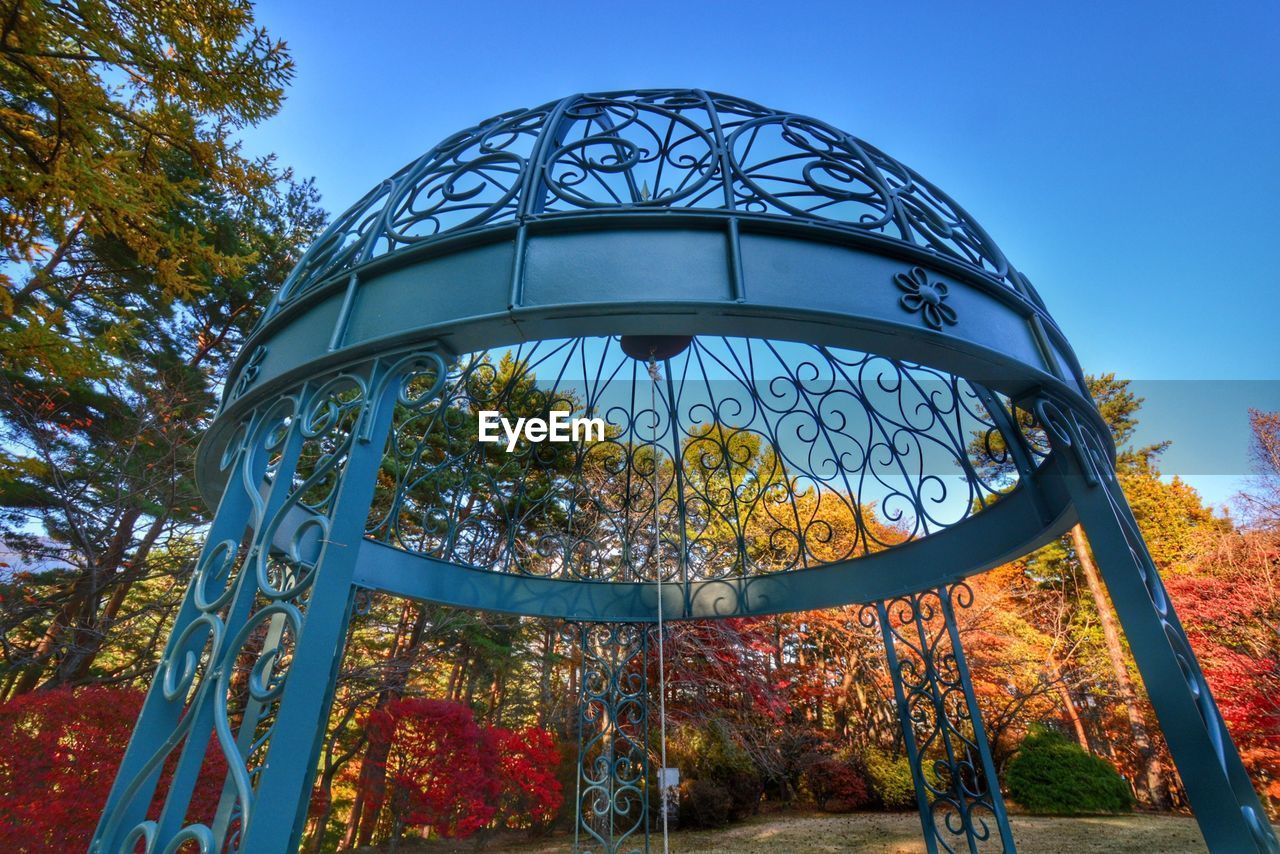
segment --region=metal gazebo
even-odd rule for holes
[[[1014,846],[954,616],[972,597],[963,579],[1020,557],[1082,522],[1206,841],[1216,851],[1278,851],[1277,843],[1114,475],[1115,449],[1068,343],[1033,287],[966,212],[939,189],[878,148],[818,120],[699,89],[583,94],[496,116],[444,140],[339,216],[299,263],[235,361],[219,413],[200,449],[198,480],[215,519],[93,841],[93,850],[284,851],[298,847],[354,600],[367,589],[454,606],[560,619],[582,658],[577,848],[606,851],[647,850],[653,772],[643,658],[661,623],[862,604],[863,621],[881,632],[929,851]],[[603,418],[606,436],[503,446],[479,441],[476,414],[482,409],[528,416],[558,411]],[[217,815],[187,817],[211,736],[227,761]]]

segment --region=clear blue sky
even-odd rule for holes
[[[959,3],[537,2],[312,2],[269,0],[258,5],[258,20],[291,46],[299,71],[281,114],[245,137],[251,152],[274,151],[301,174],[316,176],[325,206],[335,213],[446,135],[489,115],[579,91],[672,86],[712,89],[823,118],[872,142],[933,180],[966,207],[1037,286],[1090,372],[1112,371],[1135,380],[1277,380],[1253,386],[1259,407],[1280,408],[1280,69],[1280,2]],[[1236,486],[1235,476],[1210,477],[1183,467],[1210,501],[1222,502]],[[1238,406],[1219,425],[1244,457],[1244,411]],[[1165,436],[1178,425],[1161,418]],[[1198,436],[1220,427],[1201,423]]]

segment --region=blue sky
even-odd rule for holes
[[[343,2],[260,2],[257,18],[292,48],[299,72],[280,115],[245,135],[250,152],[274,151],[301,174],[316,176],[325,206],[335,213],[443,137],[484,117],[579,91],[674,86],[712,89],[825,119],[881,147],[934,181],[968,209],[1037,286],[1089,372],[1111,371],[1138,380],[1277,380],[1231,388],[1229,410],[1186,436],[1224,435],[1243,461],[1246,432],[1241,390],[1257,397],[1256,405],[1280,409],[1280,279],[1274,257],[1280,245],[1280,3],[1125,2],[1121,3],[829,3]],[[1238,470],[1213,477],[1180,465],[1211,502],[1222,502],[1238,484]],[[1179,439],[1178,406],[1160,404],[1159,437]],[[1162,384],[1145,383],[1143,393],[1159,395]]]

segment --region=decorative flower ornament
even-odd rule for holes
[[[894,279],[899,288],[906,292],[899,300],[902,307],[909,311],[920,312],[926,324],[936,330],[942,329],[943,324],[957,324],[957,315],[954,309],[944,303],[948,293],[947,284],[940,282],[930,283],[926,271],[917,265],[908,273],[896,273]]]

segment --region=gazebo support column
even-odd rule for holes
[[[577,728],[579,742],[576,822],[574,833],[574,853],[622,854],[649,850],[649,772],[647,656],[651,626],[646,623],[566,623],[561,634],[576,647],[580,656]]]
[[[274,618],[261,607],[257,570],[271,546],[272,521],[287,507],[294,473],[304,442],[299,425],[308,390],[304,389],[246,417],[237,445],[222,456],[229,480],[178,616],[91,845],[93,852],[132,850],[137,840],[148,839],[148,849],[163,850],[170,841],[187,838],[216,845],[210,827],[183,824],[213,733],[232,742],[227,684],[248,636],[255,627]],[[178,756],[157,821],[145,818],[165,765],[176,752]],[[258,660],[277,653],[264,641],[256,651]],[[242,815],[244,804],[238,804],[235,812]]]
[[[1280,848],[1186,636],[1118,482],[1109,449],[1111,444],[1068,406],[1048,399],[1037,402],[1037,416],[1048,432],[1055,450],[1068,461],[1066,484],[1131,649],[1205,841],[1211,850],[1278,852]]]
[[[882,635],[900,724],[917,796],[917,806],[928,851],[1016,851],[955,618],[954,604],[966,607],[972,603],[973,592],[963,583],[918,592],[864,607],[859,618],[867,626],[878,625]],[[925,773],[931,765],[935,774]]]
[[[310,576],[311,588],[305,616],[298,629],[298,640],[289,669],[293,676],[285,686],[255,795],[280,811],[247,825],[239,851],[296,851],[305,823],[316,769],[344,647],[355,589],[352,581],[381,462],[397,403],[420,405],[436,395],[444,380],[445,365],[438,357],[428,354],[402,358],[388,357],[375,361],[360,378],[364,401],[344,449],[347,457],[342,477],[329,491],[327,506],[320,508],[327,516],[318,563]],[[436,376],[432,389],[410,401],[403,393],[406,380],[425,371]],[[296,537],[305,530],[305,524],[297,529]]]
[[[445,374],[443,360],[428,354],[401,358],[392,356],[313,381],[248,419],[240,441],[223,457],[229,484],[91,847],[96,852],[132,851],[138,840],[147,839],[147,850],[172,850],[189,839],[205,850],[287,851],[297,849],[344,640],[353,589],[351,579],[396,403],[415,406],[436,394]],[[220,752],[227,768],[220,778],[222,795],[214,815],[187,816],[200,779],[217,767],[206,761],[210,751]],[[158,820],[145,819],[163,768],[177,754]],[[434,387],[413,401],[401,393],[407,377],[434,374]],[[247,679],[232,679],[247,663]]]

